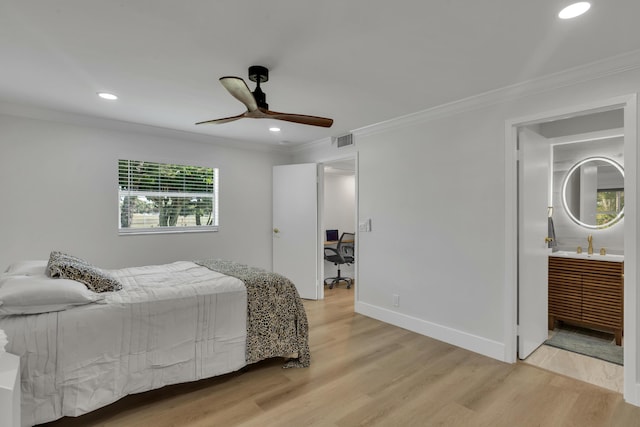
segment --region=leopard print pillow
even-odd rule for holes
[[[51,270],[51,266],[56,264],[60,262],[61,260],[72,261],[88,265],[90,264],[87,261],[67,254],[62,252],[56,251],[52,251],[49,258],[48,263],[45,269],[46,276],[51,277],[58,277],[53,275]]]
[[[77,281],[83,283],[90,290],[97,293],[116,291],[122,289],[122,284],[116,279],[108,273],[96,267],[81,259],[58,252],[57,254],[51,253],[48,269],[52,278],[64,278]]]

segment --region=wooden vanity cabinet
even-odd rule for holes
[[[549,256],[548,283],[548,309],[549,329],[553,329],[556,321],[565,321],[589,327],[612,331],[615,335],[616,344],[621,346],[623,327],[623,279],[624,263],[586,259],[579,259]]]

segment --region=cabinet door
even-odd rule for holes
[[[622,287],[621,278],[617,276],[611,276],[600,274],[594,274],[586,273],[582,275],[583,285],[583,321],[594,324],[614,328],[622,328],[623,321],[622,300]]]
[[[558,317],[564,320],[571,320],[578,321],[582,320],[582,290],[581,275],[577,273],[565,270],[556,269],[551,266],[549,270],[549,315]]]

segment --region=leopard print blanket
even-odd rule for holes
[[[248,364],[274,357],[289,357],[296,352],[298,357],[288,361],[283,367],[308,367],[310,363],[310,353],[308,341],[308,322],[304,308],[295,286],[284,276],[254,267],[225,260],[199,260],[194,263],[229,276],[235,277],[243,281],[247,289],[247,335],[246,360]]]

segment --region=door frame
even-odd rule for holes
[[[359,258],[359,246],[358,241],[359,237],[358,228],[359,209],[358,172],[358,152],[353,152],[340,156],[326,158],[317,163],[319,180],[318,187],[318,241],[320,246],[318,250],[319,257],[318,258],[318,300],[324,299],[324,243],[325,239],[324,232],[324,166],[333,162],[348,160],[353,160],[355,164],[355,205],[354,228],[356,232],[354,246],[355,244],[355,251],[354,256],[357,261]],[[358,279],[359,273],[358,262],[354,262],[354,283],[357,285],[352,287],[354,291],[354,307],[359,298],[359,283]]]
[[[555,120],[622,108],[624,112],[625,199],[624,246],[625,260],[624,273],[625,277],[624,284],[624,400],[640,407],[640,386],[637,382],[638,363],[637,359],[638,333],[638,321],[637,284],[639,280],[636,262],[640,250],[637,235],[638,225],[637,175],[638,171],[637,128],[638,119],[637,94],[634,93],[580,105],[569,106],[505,121],[505,252],[504,351],[504,361],[515,364],[517,357],[517,316],[518,296],[517,292],[518,238],[518,214],[517,205],[518,195],[517,172],[517,132],[519,127]]]

